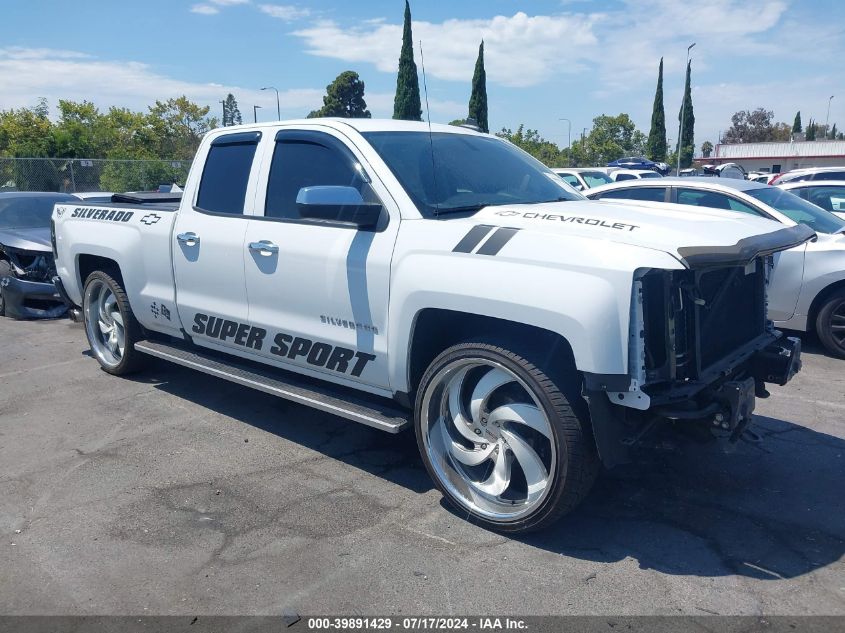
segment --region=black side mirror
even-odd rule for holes
[[[366,203],[358,190],[354,187],[342,186],[314,186],[301,188],[296,198],[297,208],[302,218],[331,223],[339,223],[353,225],[363,229],[371,229],[376,227],[382,215],[383,208],[381,204],[375,203]]]

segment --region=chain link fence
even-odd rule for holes
[[[50,158],[0,158],[0,191],[46,191],[71,193],[101,191],[117,192],[158,190],[159,186],[176,184],[184,186],[192,161],[165,160],[60,159]]]

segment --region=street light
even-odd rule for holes
[[[254,105],[253,107],[254,111],[254,123],[257,123],[257,109],[261,108],[263,106],[258,105]]]
[[[562,121],[566,121],[568,124],[568,137],[567,154],[568,166],[571,166],[571,125],[572,125],[570,120],[566,118],[559,118],[558,120]]]
[[[681,150],[683,135],[683,131],[684,109],[686,93],[686,80],[685,80],[683,97],[682,98],[682,102],[678,142],[677,165],[677,170],[676,175],[680,176]],[[687,49],[687,59],[685,67],[685,72],[689,65],[690,50],[697,44],[693,42]]]
[[[266,87],[262,87],[261,90],[264,91],[269,89],[270,90],[274,90],[276,94],[277,108],[277,120],[281,120],[280,111],[279,91],[274,87],[270,86]]]
[[[825,128],[825,134],[827,135],[829,131],[828,128],[829,118],[830,108],[831,102],[834,97],[833,95],[829,97],[827,112]]]

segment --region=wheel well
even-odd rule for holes
[[[819,311],[829,297],[838,291],[845,290],[845,280],[840,280],[828,286],[815,297],[811,305],[808,316],[807,327],[808,331],[816,331],[816,320]]]
[[[563,377],[574,375],[577,371],[571,346],[562,335],[534,326],[498,318],[455,311],[430,308],[421,311],[417,316],[412,336],[409,357],[409,389],[413,395],[427,368],[437,355],[450,346],[469,340],[482,340],[492,342],[504,342],[518,352],[532,352],[532,362],[540,363],[545,372],[553,371]]]
[[[79,288],[83,288],[88,276],[95,271],[101,271],[106,272],[112,276],[123,285],[122,277],[118,263],[111,259],[99,256],[82,254],[78,257],[78,271],[80,284]]]

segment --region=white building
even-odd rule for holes
[[[718,144],[709,158],[696,158],[695,162],[703,164],[720,164],[731,162],[739,164],[748,172],[759,171],[777,173],[799,168],[810,167],[845,166],[845,140],[796,141],[787,142],[773,142],[730,144]]]

